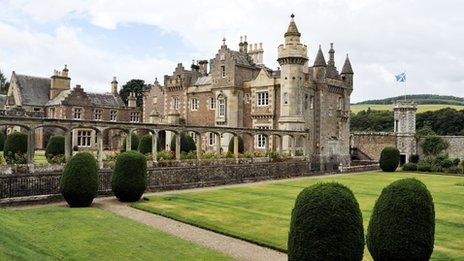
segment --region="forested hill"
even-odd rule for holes
[[[418,104],[437,104],[460,105],[464,105],[464,98],[460,97],[450,96],[437,95],[427,94],[420,94],[416,95],[411,95],[392,97],[383,99],[375,100],[369,100],[357,103],[355,104],[392,104],[399,100],[403,100],[405,99],[414,101]]]

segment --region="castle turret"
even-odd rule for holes
[[[67,67],[67,65],[65,65],[63,70],[61,72],[56,70],[54,72],[53,76],[51,76],[50,95],[50,99],[54,99],[58,94],[65,90],[69,90],[70,88],[70,83],[71,79],[69,77],[69,71]]]
[[[330,44],[329,57],[328,66],[333,67],[335,67],[335,63],[334,58],[335,51],[333,47],[333,43]]]
[[[347,53],[346,57],[341,73],[342,79],[347,83],[348,87],[352,87],[353,85],[353,73],[354,75],[351,64]]]
[[[304,96],[304,86],[305,72],[307,72],[307,46],[300,43],[300,34],[294,20],[294,16],[292,13],[290,22],[287,31],[284,35],[285,43],[278,46],[278,61],[281,68],[281,74],[280,78],[281,84],[280,111],[279,129],[296,130],[305,128],[305,123],[302,106],[302,100]],[[283,148],[286,149],[288,145],[288,140],[284,140]]]
[[[394,131],[397,137],[396,142],[396,146],[400,152],[400,163],[403,164],[409,161],[409,156],[417,153],[417,147],[415,135],[416,131],[416,117],[417,105],[412,101],[397,101],[394,106]]]
[[[321,45],[319,45],[319,47],[313,66],[313,74],[314,78],[318,81],[320,81],[324,79],[326,75],[326,70],[327,66],[321,47]]]
[[[118,83],[116,77],[117,76],[114,76],[112,81],[111,84],[111,93],[115,95],[119,94],[118,93]]]

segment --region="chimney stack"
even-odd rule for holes
[[[115,95],[118,95],[118,83],[116,77],[117,76],[114,76],[112,81],[111,84],[111,93]]]
[[[137,100],[134,92],[130,92],[128,98],[128,107],[131,108],[136,108],[136,100]]]
[[[208,67],[208,61],[206,60],[201,60],[199,61],[198,62],[200,75],[203,76],[204,76],[208,75],[208,71],[206,70],[208,70],[207,65]]]

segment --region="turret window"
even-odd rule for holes
[[[257,106],[268,106],[269,100],[269,94],[266,90],[265,92],[258,92],[257,95]]]
[[[286,93],[283,93],[283,103],[284,105],[288,105],[288,93],[284,92]]]

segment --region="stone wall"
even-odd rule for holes
[[[148,185],[149,183],[148,191],[159,191],[201,187],[230,184],[243,183],[264,180],[277,179],[313,175],[317,173],[310,171],[310,163],[306,161],[296,161],[292,162],[260,163],[229,164],[215,165],[184,166],[180,167],[159,167],[149,168]],[[41,195],[56,195],[60,193],[59,188],[59,182],[61,175],[61,171],[48,171],[48,172],[29,174],[20,174],[0,175],[0,203],[7,203],[11,201],[11,198],[26,197]],[[100,183],[99,194],[110,194],[111,169],[102,169],[100,172]]]
[[[450,158],[459,158],[464,161],[464,136],[440,136],[444,139],[449,142],[449,147],[446,151]],[[424,156],[421,146],[420,147],[421,142],[419,142],[418,151],[419,156]]]
[[[366,158],[362,158],[364,155],[373,160],[379,160],[381,151],[386,147],[397,147],[397,138],[396,134],[392,133],[382,132],[371,132],[373,133],[365,132],[357,132],[351,134],[351,148],[357,148],[358,155],[360,155],[360,159],[368,159]]]

